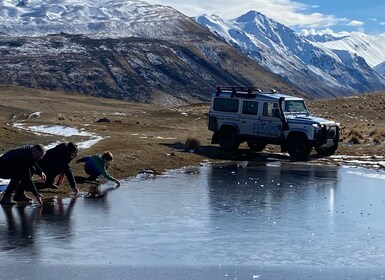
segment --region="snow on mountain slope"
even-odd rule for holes
[[[251,11],[233,20],[224,20],[217,16],[204,15],[197,18],[198,22],[257,61],[266,68],[288,80],[301,89],[311,93],[315,96],[329,96],[346,95],[356,92],[362,92],[379,90],[385,88],[385,82],[382,77],[372,70],[363,58],[344,50],[333,50],[313,43],[297,34],[289,28],[255,11]]]
[[[0,33],[5,33],[14,36],[26,35],[27,36],[35,36],[64,33],[71,34],[81,34],[96,37],[107,37],[112,38],[136,36],[137,37],[152,37],[167,35],[176,27],[175,21],[187,18],[173,8],[160,5],[151,5],[145,2],[137,0],[102,0],[94,1],[72,0],[2,0],[0,3]],[[161,25],[160,29],[154,28]]]
[[[165,105],[184,104],[209,100],[212,90],[218,85],[257,85],[264,89],[269,89],[273,86],[278,90],[297,95],[305,95],[305,93],[290,85],[207,30],[192,19],[171,8],[158,5],[151,5],[139,0],[17,0],[0,0],[0,84],[76,92],[109,98],[123,99],[136,102],[150,102]]]
[[[321,46],[331,49],[343,50],[347,50],[360,56],[365,59],[369,66],[373,67],[385,61],[385,34],[377,36],[370,36],[363,33],[357,32],[347,34],[343,34],[339,37],[333,36],[307,36],[306,38],[314,42],[316,42]]]
[[[385,78],[385,61],[380,64],[374,67],[374,70]]]

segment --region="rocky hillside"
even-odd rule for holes
[[[5,84],[13,84],[29,87],[56,90],[60,89],[70,92],[79,92],[95,96],[107,97],[139,102],[151,102],[165,104],[174,103],[179,104],[207,100],[216,85],[255,85],[264,89],[275,88],[297,94],[301,93],[286,85],[282,80],[266,71],[255,62],[249,59],[226,44],[206,34],[199,37],[202,41],[198,44],[194,42],[174,42],[161,40],[138,38],[93,39],[82,36],[70,35],[55,35],[43,37],[12,37],[0,36],[0,83]]]
[[[0,3],[0,31],[5,35],[0,35],[0,84],[17,85],[28,87],[84,93],[90,95],[140,102],[167,104],[181,104],[207,100],[213,89],[218,85],[254,85],[266,90],[272,88],[298,95],[304,95],[296,87],[287,85],[281,78],[265,70],[257,63],[221,40],[188,17],[169,7],[148,4],[141,1],[99,1],[83,3],[82,1],[18,1],[8,0]]]

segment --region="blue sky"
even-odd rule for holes
[[[385,0],[246,0],[242,1],[238,0],[191,0],[187,1],[173,0],[144,0],[152,4],[159,4],[171,6],[189,16],[195,16],[203,14],[216,14],[224,18],[235,18],[251,10],[256,10],[273,19],[288,26],[297,31],[306,30],[326,31],[327,33],[346,31],[348,32],[357,31],[363,32],[369,35],[376,35],[381,33],[385,33]]]

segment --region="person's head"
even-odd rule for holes
[[[102,159],[103,159],[107,162],[109,162],[113,160],[113,156],[111,152],[107,151],[104,153],[103,152]]]
[[[69,155],[70,159],[74,159],[77,155],[78,151],[78,148],[76,144],[72,142],[68,142],[67,145],[67,149],[68,157]]]
[[[33,146],[31,150],[34,161],[37,161],[41,159],[45,155],[46,151],[45,147],[44,146],[40,144],[37,144]]]

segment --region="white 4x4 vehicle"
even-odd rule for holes
[[[338,123],[318,117],[311,116],[303,99],[278,93],[263,93],[253,88],[235,87],[218,87],[212,97],[210,106],[208,128],[214,132],[212,139],[213,144],[219,144],[221,149],[229,151],[237,150],[241,143],[246,141],[250,149],[254,151],[261,151],[269,144],[280,145],[283,152],[288,152],[292,160],[307,160],[313,147],[320,156],[329,156],[335,153],[338,147],[340,128]]]

